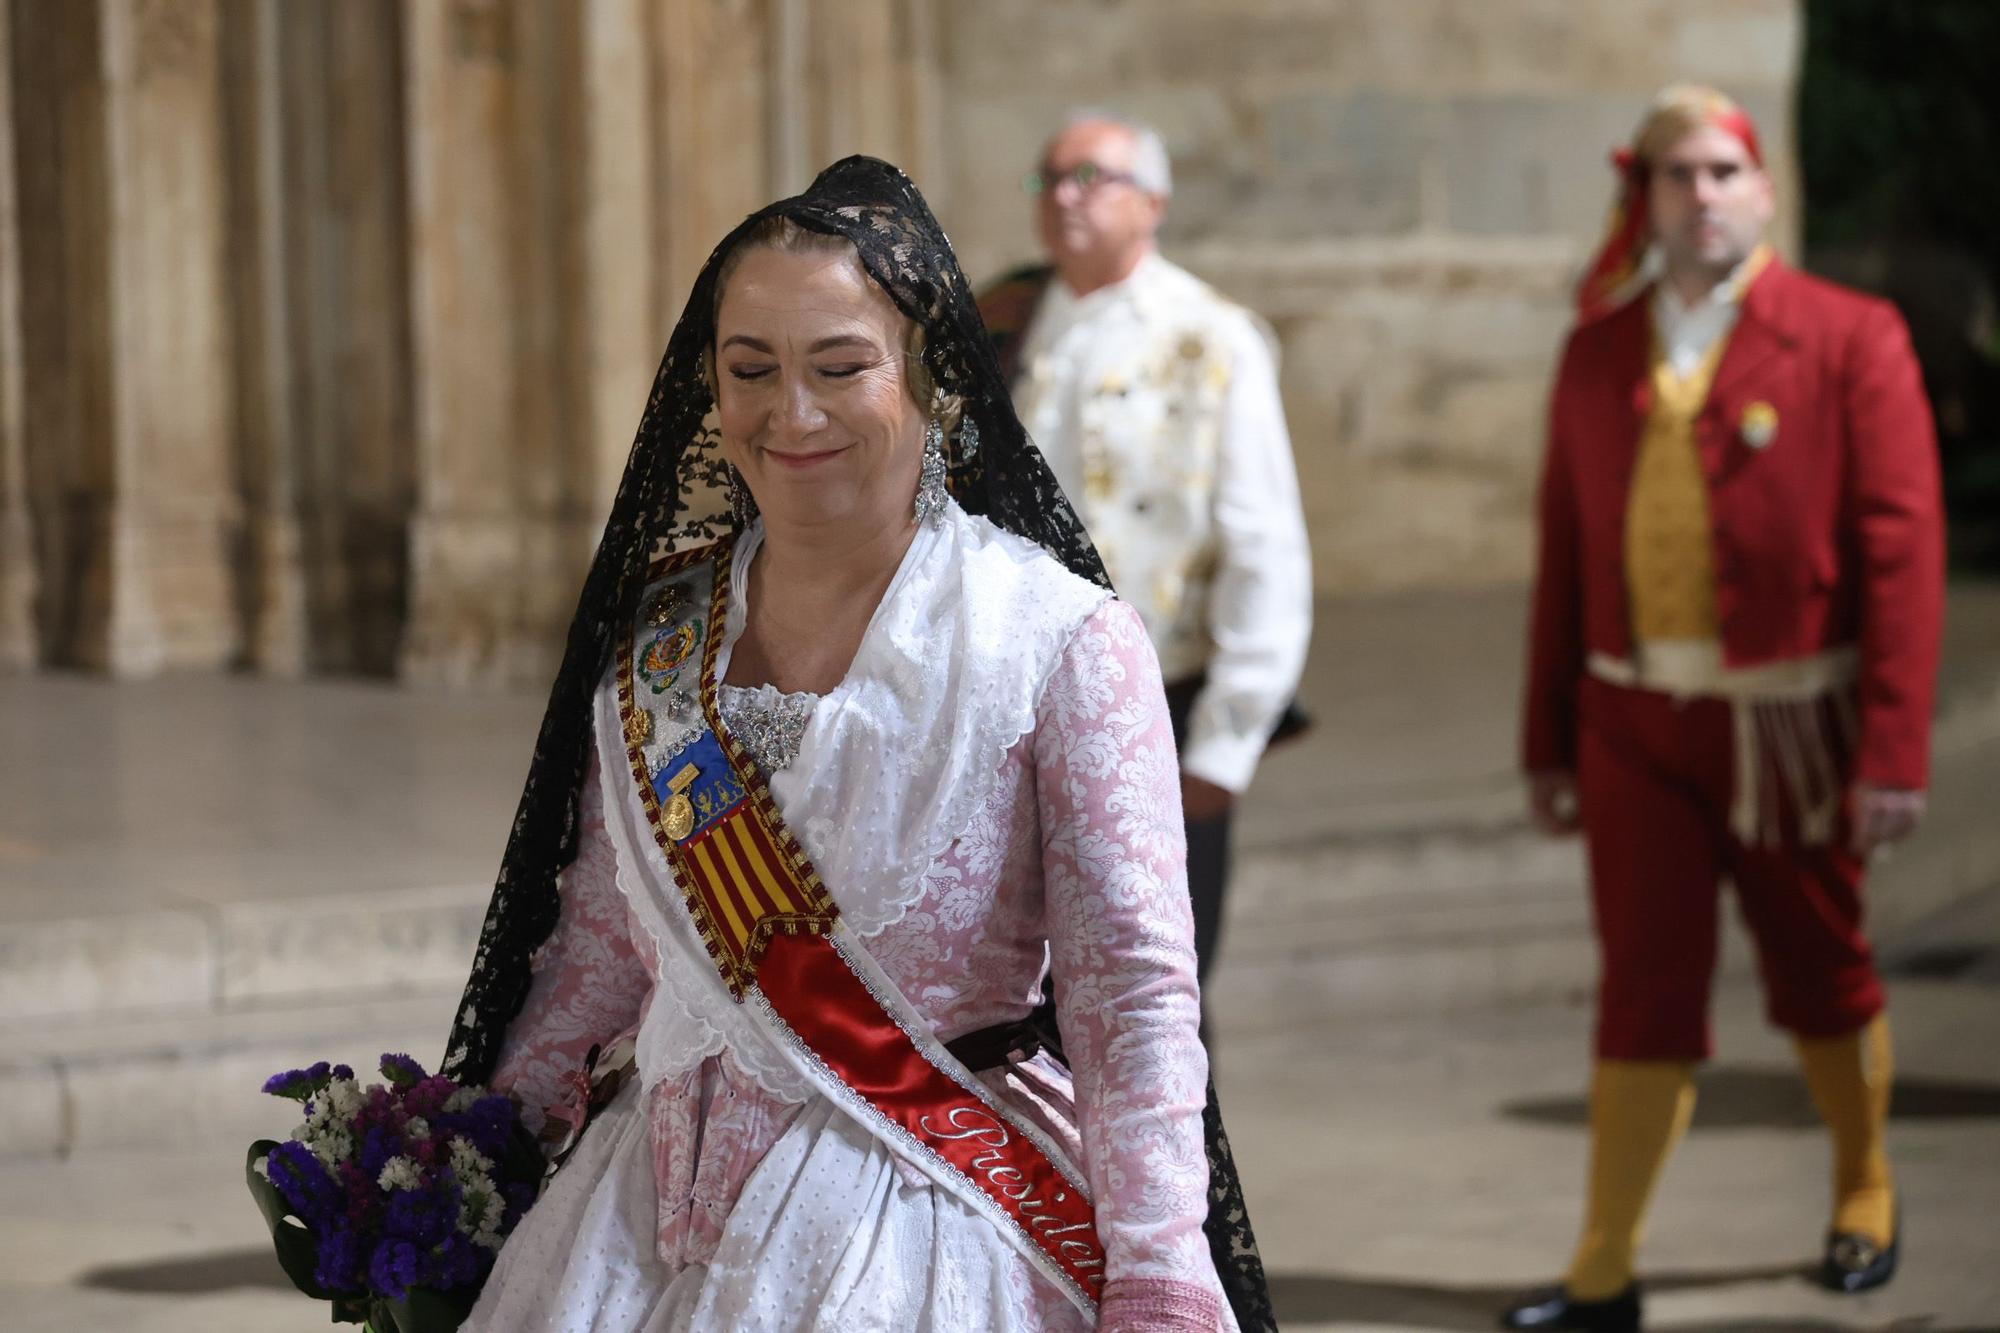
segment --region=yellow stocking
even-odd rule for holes
[[[1644,1213],[1661,1169],[1688,1125],[1695,1102],[1694,1067],[1691,1063],[1603,1060],[1595,1066],[1591,1095],[1592,1142],[1588,1206],[1584,1231],[1564,1284],[1571,1296],[1579,1300],[1601,1300],[1617,1295],[1633,1280],[1635,1253],[1642,1233]]]
[[[1886,1015],[1879,1015],[1860,1030],[1838,1038],[1797,1040],[1800,1062],[1811,1094],[1832,1135],[1834,1152],[1834,1232],[1861,1234],[1886,1247],[1894,1238],[1894,1195],[1884,1141],[1893,1081],[1892,1045]]]

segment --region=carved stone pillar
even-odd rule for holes
[[[285,330],[299,432],[292,469],[303,530],[312,660],[314,669],[390,673],[397,667],[406,618],[408,533],[416,473],[405,104],[402,24],[436,5],[406,6],[399,0],[282,0],[286,173],[283,201],[287,275],[293,287]]]
[[[30,490],[38,500],[37,542],[43,548],[45,639],[53,659],[123,674],[223,665],[235,656],[240,638],[230,553],[238,518],[232,464],[215,0],[142,0],[51,6],[16,2],[14,7],[16,132],[22,169],[23,325],[37,333],[27,360],[26,428]]]
[[[670,303],[677,314],[680,295],[665,296],[654,227],[659,205],[653,134],[633,131],[652,124],[653,62],[649,0],[587,0],[582,15],[581,166],[577,203],[580,240],[576,289],[578,336],[571,340],[568,374],[576,388],[576,438],[587,446],[579,483],[582,543],[594,542],[617,485],[665,343],[663,311]]]
[[[747,214],[776,196],[770,157],[774,36],[772,5],[741,0],[665,0],[652,41],[657,54],[656,111],[658,121],[661,251],[665,256],[665,311],[669,325],[679,317],[686,294],[715,243]],[[803,180],[785,183],[786,193],[805,184]]]
[[[119,674],[137,674],[168,667],[215,667],[231,661],[241,643],[230,552],[239,516],[230,449],[230,415],[215,0],[133,0],[104,5],[101,45],[105,76],[105,144],[108,160],[111,416],[116,492],[103,511],[111,528],[85,578],[85,606],[92,614],[78,647],[82,662]]]
[[[417,510],[410,527],[411,613],[402,655],[403,671],[414,678],[459,683],[543,683],[553,671],[588,553],[578,489],[592,471],[590,440],[576,437],[577,395],[567,368],[581,333],[574,288],[578,267],[577,150],[584,10],[544,0],[454,0],[404,9],[413,337],[417,370]]]
[[[285,12],[281,0],[222,0],[223,106],[227,153],[237,457],[245,499],[243,604],[248,665],[263,673],[283,677],[301,676],[309,666],[304,534],[299,514],[299,453],[303,442],[289,335],[295,303],[287,237],[287,105],[298,93],[288,82],[284,60]]]
[[[413,345],[419,385],[416,424],[418,508],[410,531],[412,598],[402,660],[404,673],[425,680],[457,682],[493,677],[519,649],[513,578],[519,542],[514,522],[515,419],[521,391],[512,335],[518,307],[510,230],[517,213],[506,141],[513,104],[512,11],[502,0],[450,0],[411,8],[405,14]]]
[[[10,11],[0,4],[0,670],[19,670],[34,666],[39,652],[35,621],[36,561],[28,504],[22,375],[24,351],[21,328],[19,218],[15,187],[15,155],[12,128],[12,46]]]

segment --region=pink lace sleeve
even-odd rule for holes
[[[1198,1035],[1199,1011],[1177,761],[1156,658],[1135,611],[1110,601],[1074,635],[1041,701],[1035,743],[1047,911],[1060,1028],[1073,1071],[1084,1159],[1108,1262],[1100,1329],[1213,1330],[1220,1320],[1221,1294],[1202,1229],[1208,1173],[1202,1126],[1208,1061]]]
[[[518,1097],[530,1127],[539,1130],[544,1112],[564,1095],[566,1079],[580,1068],[592,1043],[608,1043],[637,1025],[653,981],[635,945],[627,903],[617,884],[615,854],[606,832],[598,763],[593,755],[581,792],[579,848],[575,861],[560,876],[561,905],[556,928],[534,957],[531,988],[523,1010],[509,1027],[491,1084]]]

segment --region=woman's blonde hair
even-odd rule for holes
[[[726,287],[747,251],[762,248],[795,255],[842,254],[859,263],[859,254],[852,242],[842,236],[812,230],[783,215],[774,215],[752,228],[722,260],[714,290],[713,324],[719,322],[720,307]],[[905,385],[913,401],[925,415],[940,418],[947,432],[954,430],[963,408],[959,396],[942,394],[922,357],[927,339],[923,325],[898,311],[901,318]],[[704,369],[712,396],[717,390],[712,345],[704,354]]]

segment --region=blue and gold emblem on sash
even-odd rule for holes
[[[712,731],[707,730],[683,748],[653,776],[653,787],[668,837],[682,843],[707,830],[741,803],[747,794],[724,755],[723,749]]]

